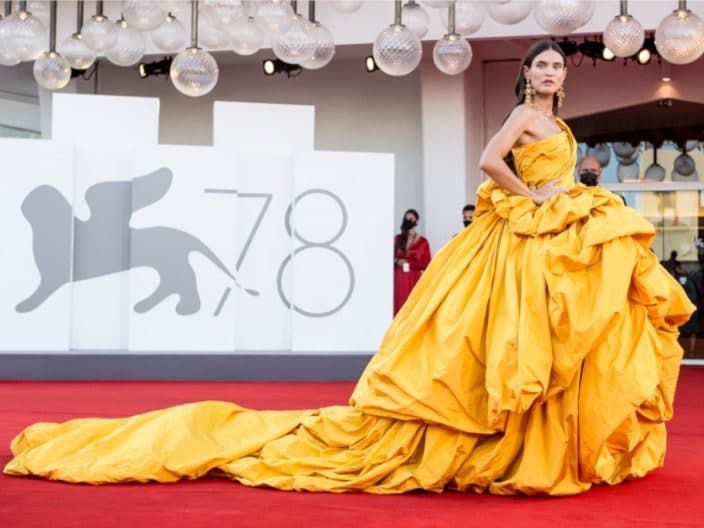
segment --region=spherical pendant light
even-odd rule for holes
[[[534,9],[534,17],[539,26],[547,32],[554,35],[568,35],[586,23],[592,15],[594,6],[590,0],[539,0]]]
[[[65,39],[60,48],[60,52],[73,69],[84,70],[93,65],[96,59],[96,52],[87,46],[83,38],[81,33],[74,33]]]
[[[356,11],[360,8],[362,4],[362,0],[332,0],[332,7],[336,10],[341,13],[351,13]]]
[[[456,32],[456,5],[451,5],[448,10],[448,19],[447,23],[448,29],[448,33],[441,39],[436,42],[433,52],[433,59],[437,68],[444,73],[450,75],[456,75],[465,71],[471,63],[472,57],[472,51],[468,41]]]
[[[259,3],[256,11],[255,18],[256,23],[263,31],[272,35],[279,35],[286,31],[293,21],[294,17],[293,11],[289,3],[284,1],[278,1],[266,0]]]
[[[94,63],[96,59],[96,52],[86,45],[81,33],[82,28],[84,24],[83,2],[77,2],[77,19],[76,32],[66,38],[60,47],[61,54],[74,70],[85,70],[91,67]]]
[[[455,14],[456,33],[463,36],[467,36],[478,31],[484,22],[486,11],[485,6],[477,2],[465,1],[458,1],[455,5],[456,16]],[[448,15],[449,7],[440,11],[441,20],[445,28],[448,29]]]
[[[169,14],[162,25],[151,32],[151,38],[156,47],[165,52],[170,53],[180,50],[185,44],[187,40],[187,35],[186,30],[182,23],[176,18],[173,15]]]
[[[661,57],[672,64],[688,64],[698,59],[704,52],[704,22],[696,15],[686,8],[686,3],[684,3],[685,8],[676,10],[660,22],[655,32],[655,45]]]
[[[164,11],[180,18],[186,17],[190,12],[190,0],[160,0],[161,6]]]
[[[241,19],[235,23],[231,30],[230,34],[233,51],[238,54],[245,56],[254,54],[261,49],[264,41],[264,36],[261,30],[256,24],[255,19],[250,17],[245,19]]]
[[[402,17],[404,25],[421,39],[427,34],[430,26],[430,18],[426,10],[421,6],[412,0],[403,6]]]
[[[373,45],[373,57],[377,67],[389,75],[398,76],[407,75],[416,69],[422,57],[422,47],[420,39],[415,34],[402,24],[402,5],[401,0],[395,0],[395,22],[379,34]]]
[[[248,7],[239,0],[201,0],[201,7],[203,18],[205,18],[217,28],[225,30],[230,30],[237,23],[248,18]]]
[[[142,32],[130,26],[123,17],[115,23],[117,27],[117,37],[115,45],[106,52],[106,58],[115,65],[122,66],[130,66],[138,63],[144,55],[145,47],[145,40]]]
[[[191,17],[193,21],[191,32],[191,46],[177,55],[172,62],[170,69],[170,78],[175,88],[184,95],[195,97],[203,96],[211,92],[216,85],[219,77],[219,71],[217,63],[210,53],[198,47],[198,2],[191,2]]]
[[[18,59],[16,54],[4,37],[4,34],[2,30],[2,26],[6,19],[2,19],[0,22],[0,65],[7,66],[12,66],[20,63],[20,60]]]
[[[71,67],[67,60],[60,54],[56,52],[57,1],[53,0],[50,4],[50,22],[49,45],[49,51],[45,52],[33,62],[33,74],[35,79],[39,86],[49,90],[55,90],[63,88],[68,84],[71,78]]]
[[[444,73],[450,75],[456,75],[462,73],[467,69],[471,62],[473,54],[470,45],[466,39],[459,35],[446,35],[435,43],[433,54],[433,59],[437,68]]]
[[[274,41],[272,48],[273,53],[280,59],[285,62],[291,64],[299,64],[310,58],[315,50],[315,41],[312,32],[314,26],[300,15],[296,15],[293,21],[287,30]]]
[[[202,49],[191,47],[179,53],[174,59],[171,65],[170,72],[170,77],[173,84],[180,92],[187,96],[196,97],[202,96],[210,92],[216,86],[219,75],[217,63],[210,53]]]
[[[49,90],[55,90],[60,89],[66,86],[70,80],[71,76],[71,66],[67,60],[58,53],[54,51],[44,52],[39,58],[34,61],[33,68],[33,74],[35,79],[39,85]]]
[[[200,19],[198,23],[198,40],[203,47],[212,50],[217,50],[230,48],[231,44],[231,40],[230,33],[213,25],[208,23],[205,19]]]
[[[629,14],[622,14],[610,21],[603,34],[604,45],[611,50],[616,57],[629,57],[635,54],[642,48],[645,37],[644,29],[640,23]]]
[[[622,158],[629,158],[633,156],[637,151],[637,146],[636,146],[629,142],[612,142],[612,148],[617,157]]]
[[[83,26],[81,33],[84,41],[87,46],[98,53],[104,53],[115,45],[117,38],[117,26],[106,17],[101,14],[96,14],[87,22]]]
[[[27,11],[18,11],[7,16],[0,27],[0,38],[4,40],[5,46],[8,46],[17,59],[21,61],[26,61],[33,60],[41,55],[46,48],[48,34],[44,25],[38,18]]]
[[[491,18],[502,24],[511,25],[519,23],[528,17],[535,4],[534,0],[512,0],[504,3],[493,2],[488,5],[488,13]]]
[[[324,26],[316,22],[312,32],[313,38],[315,42],[315,46],[314,51],[310,58],[300,63],[306,69],[319,69],[330,63],[335,53],[335,47],[334,38],[331,32]]]
[[[417,36],[407,28],[401,25],[392,25],[380,33],[373,45],[373,57],[379,69],[392,76],[401,76],[406,75],[414,71],[420,62],[422,55],[422,48],[421,43]]]
[[[166,19],[168,13],[162,9],[162,3],[157,1],[143,0],[122,0],[122,14],[130,27],[142,31],[151,31],[159,27]]]

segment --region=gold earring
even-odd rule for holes
[[[534,88],[530,79],[525,79],[523,91],[524,95],[524,103],[529,106],[533,105],[533,100],[536,93]]]
[[[560,86],[556,93],[557,99],[558,108],[562,106],[564,98],[566,97],[566,94],[563,87],[561,86]]]

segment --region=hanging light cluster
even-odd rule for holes
[[[141,61],[149,38],[156,48],[168,54],[178,54],[171,63],[171,78],[177,89],[186,95],[197,96],[210,92],[217,82],[218,68],[214,58],[204,49],[231,49],[239,55],[250,56],[269,44],[278,59],[289,65],[312,70],[322,68],[330,63],[335,53],[334,35],[316,17],[316,1],[308,0],[308,17],[299,14],[297,0],[122,0],[120,18],[112,21],[104,13],[102,0],[95,1],[95,13],[84,22],[83,0],[77,0],[76,30],[56,50],[56,6],[54,2],[5,1],[0,24],[0,65],[9,66],[25,61],[37,61],[35,75],[42,86],[60,88],[65,76],[61,65],[68,64],[70,70],[85,70],[93,65],[97,57],[102,57],[119,66],[133,66]],[[488,18],[500,24],[519,24],[532,13],[536,24],[552,35],[567,35],[583,27],[593,16],[596,0],[394,0],[395,21],[377,36],[373,45],[374,65],[392,77],[407,75],[416,69],[422,57],[421,39],[428,34],[432,11],[436,11],[448,33],[434,45],[433,60],[439,70],[451,76],[464,72],[472,61],[472,51],[467,38],[477,32]],[[673,64],[689,64],[704,54],[704,22],[688,8],[686,0],[678,0],[676,9],[658,25],[652,51]],[[642,25],[629,14],[626,0],[621,0],[619,14],[604,28],[603,43],[608,57],[635,57],[648,45]],[[344,14],[356,12],[364,2],[360,0],[331,0],[329,6]],[[187,19],[190,14],[191,42],[187,49]],[[51,33],[41,18],[47,15]]]
[[[38,84],[43,87],[50,90],[60,89],[66,86],[70,80],[71,76],[71,67],[69,63],[61,54],[56,52],[56,22],[57,0],[50,1],[50,19],[49,50],[43,53],[34,61],[33,70],[33,74]]]
[[[84,23],[84,1],[76,0],[77,22],[76,31],[61,44],[58,54],[55,48],[57,12],[55,2],[49,2],[52,7],[48,14],[52,31],[51,36],[40,19],[28,10],[26,1],[20,2],[17,11],[12,12],[13,2],[6,0],[4,4],[4,16],[0,18],[0,65],[15,65],[23,61],[35,61],[35,75],[39,84],[50,89],[61,89],[70,79],[71,70],[86,70],[93,65],[97,57],[104,57],[117,66],[133,66],[142,61],[148,37],[160,51],[177,54],[171,63],[170,76],[175,88],[188,96],[201,96],[211,91],[217,82],[218,67],[212,55],[199,47],[199,43],[211,49],[230,49],[242,56],[255,54],[269,40],[275,54],[283,61],[309,69],[320,69],[332,61],[335,51],[334,37],[331,32],[315,18],[315,0],[308,1],[309,15],[307,19],[297,13],[297,1],[282,0],[122,0],[120,18],[114,22],[104,15],[104,1],[95,1],[96,13]],[[48,60],[57,61],[59,56],[68,68],[68,78],[50,82]],[[334,3],[335,9],[343,13],[355,12],[363,2],[341,0]],[[186,26],[180,21],[188,16],[190,7],[191,46],[184,50],[187,39]],[[42,8],[47,2],[29,2]]]

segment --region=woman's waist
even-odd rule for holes
[[[565,174],[561,175],[557,174],[548,175],[542,174],[533,174],[529,175],[520,175],[521,182],[530,187],[540,187],[552,181],[557,180],[560,186],[568,188],[573,188],[575,185],[574,177],[570,174]]]

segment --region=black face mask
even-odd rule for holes
[[[467,219],[463,220],[464,227],[468,227],[471,223],[472,225],[472,220],[468,220]]]
[[[403,231],[407,231],[416,226],[417,222],[413,220],[409,219],[404,219],[400,229]]]
[[[598,182],[598,177],[597,173],[590,171],[586,171],[579,174],[581,183],[587,186],[596,186]]]

